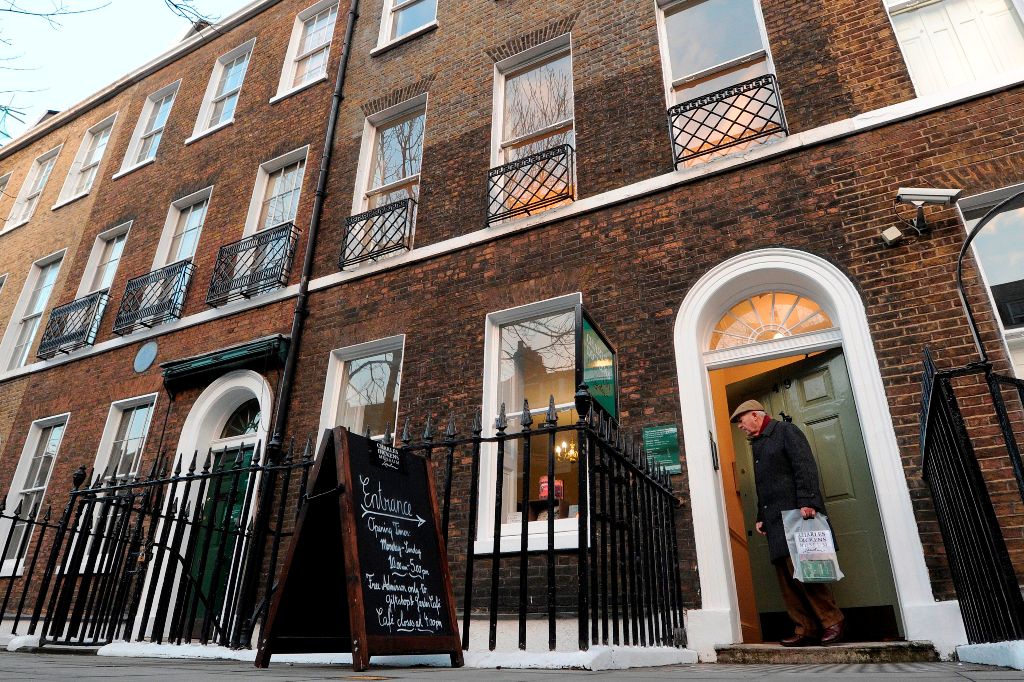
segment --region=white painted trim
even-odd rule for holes
[[[1024,68],[1015,78],[1003,77],[981,85],[974,83],[966,85],[952,93],[920,98],[896,104],[790,136],[771,144],[757,145],[746,151],[717,159],[701,165],[670,172],[575,201],[569,204],[434,243],[349,271],[340,271],[311,280],[310,291],[319,291],[500,239],[679,187],[785,155],[837,141],[1024,84]],[[294,297],[298,291],[297,284],[251,299],[243,299],[215,309],[205,310],[150,329],[141,329],[123,337],[113,338],[96,345],[6,372],[0,371],[0,382],[70,362],[248,310],[262,307]]]
[[[7,491],[5,506],[9,513],[13,513],[29,472],[31,455],[38,445],[42,429],[63,423],[64,427],[52,464],[48,473],[43,495],[40,500],[40,506],[45,501],[48,493],[48,485],[57,461],[70,418],[70,412],[59,414],[34,420],[31,424],[16,468]],[[16,575],[20,575],[23,561],[0,561],[0,577]],[[0,518],[0,537],[7,537],[12,524],[11,518]],[[23,514],[27,515],[32,510],[23,510]]]
[[[435,20],[394,40],[374,48],[370,52],[370,57],[376,57],[397,47],[436,29],[439,27],[439,23]]]
[[[713,467],[708,434],[716,431],[710,392],[710,382],[701,351],[710,328],[737,301],[767,287],[804,292],[826,310],[842,333],[843,346],[858,414],[864,429],[864,442],[878,503],[894,579],[907,639],[940,640],[954,623],[937,623],[921,614],[933,613],[936,607],[888,404],[862,300],[854,284],[832,264],[812,254],[791,249],[775,248],[752,251],[722,262],[703,275],[687,293],[675,322],[674,337],[690,497],[702,601],[698,619],[715,626],[690,631],[690,643],[704,655],[716,646],[742,642],[721,475]]]
[[[274,96],[268,100],[268,104],[275,104],[296,94],[328,79],[328,75],[326,73],[301,85],[288,90]]]
[[[578,292],[486,314],[484,324],[484,339],[482,417],[483,435],[491,438],[495,432],[495,421],[499,412],[498,397],[498,385],[500,374],[500,327],[519,320],[569,311],[582,302],[582,294]],[[479,489],[479,510],[474,551],[478,553],[493,551],[496,448],[491,444],[484,444],[481,450],[481,459]],[[563,525],[567,527],[556,531],[556,548],[577,547],[578,524],[575,519],[566,519],[566,524],[559,524],[559,518],[555,526]],[[520,524],[502,524],[501,552],[516,551],[521,547]],[[528,549],[547,548],[546,527],[543,533],[528,535]],[[505,527],[515,532],[504,538]]]
[[[9,320],[4,335],[0,341],[0,376],[3,376],[3,369],[8,367],[11,359],[11,354],[23,320],[29,297],[43,267],[57,260],[63,261],[67,248],[35,260],[32,264],[27,275],[17,302]],[[54,291],[51,289],[48,299],[44,305],[39,327],[36,331],[36,338],[31,343],[35,344],[45,328],[49,311],[52,307],[50,302]],[[26,362],[23,366],[7,372],[11,373],[36,363]],[[62,261],[56,276],[54,289],[60,277],[60,268],[64,266]]]
[[[343,387],[344,367],[346,362],[390,351],[399,350],[403,353],[399,368],[398,393],[395,403],[396,408],[392,426],[395,433],[398,429],[397,423],[405,356],[405,333],[335,349],[330,352],[317,436],[318,446],[325,429],[336,427],[338,410],[340,406],[340,394]]]
[[[149,439],[149,432],[152,426],[153,418],[156,414],[156,409],[159,393],[151,393],[145,395],[119,400],[111,403],[105,424],[92,466],[92,471],[101,474],[106,471],[110,464],[113,442],[120,424],[121,417],[125,410],[149,403],[153,406],[143,443],[143,454]]]
[[[842,345],[842,332],[836,328],[795,335],[779,339],[704,352],[705,365],[709,369],[716,369],[757,362],[792,355],[796,353],[810,353]]]
[[[115,112],[90,127],[83,136],[72,164],[67,174],[58,197],[58,200],[50,210],[54,210],[89,194],[96,180],[100,175],[100,168],[106,156],[106,146],[97,164],[97,169],[89,188],[74,195],[70,194],[79,176],[84,159],[92,140],[96,134],[106,128],[110,127],[110,134],[108,138],[108,144],[113,135],[113,127],[120,112]]]
[[[130,220],[103,231],[96,236],[77,291],[74,299],[80,298],[94,291],[91,286],[92,281],[95,277],[101,255],[107,241],[121,234],[129,235],[133,222]],[[127,235],[125,245],[127,247]]]
[[[341,9],[339,0],[321,0],[297,13],[293,22],[288,46],[286,52],[276,93],[271,99],[270,103],[278,101],[315,83],[326,79],[328,73],[326,69],[330,58],[330,49],[333,44],[333,38],[337,25],[337,19],[342,17]],[[331,35],[327,42],[327,52],[325,56],[325,72],[322,76],[297,86],[292,85],[297,69],[297,63],[298,51],[306,21],[332,6],[338,6],[335,22],[332,26]]]
[[[215,186],[211,185],[207,187],[175,200],[170,203],[165,221],[154,257],[150,272],[155,271],[165,266],[182,259],[170,260],[170,250],[175,230],[182,211],[202,201],[207,201],[207,206],[204,212],[203,221],[196,239],[195,251],[187,257],[191,260],[198,251],[202,233],[212,202],[212,193]]]
[[[216,132],[233,124],[235,120],[233,117],[206,129],[184,140],[184,145],[187,146],[198,140],[202,139]]]
[[[267,188],[270,174],[283,167],[300,160],[305,160],[299,182],[299,194],[301,198],[301,192],[308,160],[309,144],[297,149],[286,153],[262,163],[258,168],[243,230],[243,237],[255,234],[259,228],[258,223],[262,204]]]
[[[437,28],[437,7],[435,4],[435,16],[433,20],[405,34],[390,39],[395,13],[395,4],[401,4],[407,6],[413,3],[402,0],[384,0],[382,9],[378,35],[377,46],[371,50],[370,55],[375,56],[389,49],[416,37],[430,30]]]
[[[186,140],[186,144],[223,127],[234,121],[235,115],[241,102],[241,95],[254,51],[256,40],[255,36],[218,57],[215,61],[194,126],[192,135]],[[208,124],[214,98],[226,65],[244,55],[247,55],[238,90],[234,95],[236,99],[235,108],[230,119],[212,125]]]
[[[378,129],[399,118],[412,114],[417,111],[422,111],[424,116],[424,137],[421,148],[421,162],[422,152],[426,147],[428,93],[425,92],[366,117],[364,121],[352,203],[352,214],[356,215],[369,209],[368,191],[371,179],[372,162]]]
[[[156,103],[171,93],[173,97],[163,129],[165,131],[177,100],[177,93],[183,80],[179,79],[149,94],[143,105],[118,172],[113,175],[111,179],[115,179],[155,161],[159,150],[159,144],[153,157],[140,162],[134,161],[140,149],[142,136],[146,126],[146,122]],[[160,144],[164,143],[162,132]]]

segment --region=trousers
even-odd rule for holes
[[[787,557],[773,562],[775,567],[780,588],[788,615],[795,625],[795,633],[800,635],[815,636],[820,634],[824,628],[828,628],[842,621],[844,617],[837,605],[829,585],[825,583],[803,583],[793,578],[794,567],[791,559]]]

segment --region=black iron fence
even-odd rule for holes
[[[416,201],[410,198],[402,199],[347,218],[345,222],[345,233],[339,266],[343,268],[368,261],[376,260],[391,254],[411,248]]]
[[[113,331],[121,335],[130,333],[139,327],[151,327],[180,317],[187,289],[194,267],[190,260],[182,260],[128,281],[115,321]]]
[[[40,359],[49,359],[62,352],[68,353],[83,347],[90,346],[94,343],[100,322],[109,299],[107,290],[103,289],[53,309],[42,337],[37,354]]]
[[[676,165],[716,151],[728,149],[776,134],[787,135],[788,129],[783,112],[777,81],[774,74],[767,74],[673,106],[668,111],[669,125]]]
[[[487,225],[522,215],[529,215],[575,198],[575,183],[574,148],[567,144],[563,144],[489,170],[487,198]]]
[[[459,437],[453,419],[439,439],[429,419],[422,440],[413,444],[407,423],[400,447],[411,456],[427,456],[439,462],[441,523],[462,604],[464,646],[468,649],[473,618],[487,618],[489,649],[495,649],[499,614],[511,604],[518,621],[518,646],[526,647],[527,618],[547,617],[547,646],[556,648],[557,621],[569,617],[578,623],[576,642],[582,650],[596,643],[649,646],[681,644],[683,623],[675,517],[678,501],[666,473],[600,409],[583,386],[574,401],[580,419],[560,425],[553,399],[536,423],[525,403],[517,433],[510,433],[503,406],[493,436],[483,437],[479,416],[467,437]],[[302,505],[314,449],[308,441],[304,450],[275,462],[262,462],[259,444],[241,445],[173,462],[158,460],[146,476],[115,479],[98,476],[88,485],[84,466],[77,471],[64,511],[0,507],[0,546],[2,550],[0,633],[39,635],[42,644],[99,645],[116,640],[216,644],[237,648],[250,647],[254,630],[262,624],[275,587],[274,572]],[[504,493],[505,459],[513,454],[522,461],[518,493]],[[544,468],[548,485],[534,495],[529,476]],[[557,479],[556,472],[569,479],[559,455],[573,450],[572,481]],[[480,500],[481,480],[494,481],[494,499]],[[495,515],[488,528],[478,528],[478,519],[492,507]],[[502,511],[518,504],[520,511],[513,525]],[[575,484],[577,492],[572,506],[561,486]],[[555,539],[572,534],[571,548]]]
[[[527,622],[539,604],[547,621],[547,646],[556,649],[557,620],[570,611],[577,621],[578,647],[584,651],[592,644],[671,646],[683,644],[683,616],[675,517],[678,501],[666,472],[593,401],[584,384],[576,396],[577,422],[561,425],[553,397],[541,422],[537,425],[525,400],[518,433],[510,433],[504,404],[497,419],[495,436],[483,437],[479,416],[468,438],[458,438],[453,419],[438,442],[428,419],[422,443],[411,444],[408,423],[401,439],[403,450],[443,458],[443,481],[439,489],[443,531],[454,573],[463,578],[463,646],[468,649],[473,616],[488,616],[488,649],[496,649],[502,591],[513,595],[518,626],[518,647],[527,648]],[[575,452],[577,505],[568,505],[556,474],[559,456],[568,450]],[[505,458],[512,450],[519,459],[518,488],[511,501],[519,508],[508,527]],[[468,499],[453,507],[454,462],[470,460]],[[569,519],[575,549],[556,548],[557,520]],[[531,499],[530,473],[536,463],[546,470],[546,480],[537,499]],[[478,528],[482,503],[493,506],[493,522],[488,529]],[[567,565],[576,587],[568,596],[559,575]],[[493,482],[493,499],[481,501],[481,482],[489,477]],[[478,582],[475,567],[489,562],[489,577]],[[458,532],[463,544],[457,548],[450,540]],[[508,575],[510,570],[518,575],[510,586]],[[482,541],[490,545],[486,550],[476,549]]]
[[[954,390],[956,377],[983,376],[991,395],[995,418],[999,425],[1022,497],[1024,493],[1020,451],[1002,392],[1008,386],[1024,401],[1024,381],[997,374],[986,361],[953,370],[938,371],[930,352],[925,350],[920,442],[924,477],[930,488],[969,642],[976,643],[1024,639],[1024,601],[971,439]]]
[[[88,487],[84,466],[76,472],[72,492],[60,518],[52,521],[49,507],[40,518],[38,509],[25,510],[20,503],[12,513],[0,512],[0,536],[3,548],[3,600],[0,612],[0,633],[39,635],[41,644],[100,645],[117,640],[212,643],[235,648],[250,646],[253,631],[265,616],[273,586],[264,576],[268,568],[275,565],[303,497],[292,498],[304,485],[313,456],[309,442],[298,457],[292,450],[280,463],[262,462],[259,444],[242,444],[228,449],[208,452],[204,460],[195,455],[185,464],[180,457],[170,473],[167,460],[155,462],[148,476],[117,479],[97,476]],[[260,515],[255,501],[268,498],[274,506]]]
[[[208,291],[206,302],[214,307],[243,298],[250,298],[286,285],[294,256],[298,232],[293,223],[289,222],[259,232],[235,242],[220,247]]]

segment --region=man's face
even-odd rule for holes
[[[738,427],[749,437],[757,434],[760,429],[762,418],[753,411],[748,411],[741,415],[737,421]]]

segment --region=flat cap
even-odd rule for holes
[[[755,400],[747,400],[740,404],[733,412],[730,419],[731,422],[736,422],[744,414],[751,411],[765,411],[763,405],[759,402]]]

